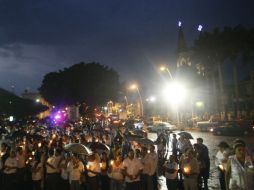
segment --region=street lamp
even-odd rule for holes
[[[179,106],[184,100],[186,96],[186,91],[185,87],[181,84],[174,81],[174,82],[169,84],[165,89],[163,93],[166,99],[166,101],[170,103],[176,110],[177,122],[178,126],[180,124],[179,109],[178,111]]]
[[[130,87],[130,89],[135,90],[136,89],[138,93],[140,102],[141,107],[140,105],[141,112],[141,116],[143,116],[143,104],[142,99],[138,86],[136,84],[132,84]]]
[[[160,69],[162,72],[167,71],[167,72],[169,75],[171,80],[173,80],[172,74],[171,74],[170,70],[166,67],[165,66],[161,66]]]

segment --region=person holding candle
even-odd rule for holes
[[[238,142],[233,146],[235,153],[233,156],[230,156],[227,162],[226,173],[225,172],[226,189],[229,190],[252,190],[254,189],[253,180],[254,168],[253,164],[246,156],[246,151],[245,147],[246,147],[245,143]]]
[[[199,164],[197,159],[195,155],[195,153],[192,149],[188,149],[186,152],[186,156],[182,161],[180,166],[184,177],[184,189],[187,190],[197,190],[198,188],[197,179],[198,181],[198,176],[200,171],[199,170]]]
[[[11,150],[10,155],[6,160],[4,164],[4,186],[6,190],[15,190],[16,188],[16,180],[17,164],[16,154],[14,150]]]
[[[34,160],[31,163],[32,169],[31,167],[32,173],[33,189],[34,190],[40,190],[43,188],[41,188],[42,172],[43,168],[43,164],[40,160],[40,157],[38,156],[36,156]]]
[[[101,160],[100,165],[101,171],[100,175],[101,187],[103,187],[103,190],[109,190],[109,178],[107,174],[108,168],[109,168],[108,164],[109,160],[106,152],[103,152],[101,156]]]
[[[126,186],[126,190],[140,190],[140,176],[142,172],[143,168],[143,163],[142,165],[141,160],[134,157],[134,152],[132,149],[128,152],[128,156],[123,162],[123,172],[125,176]]]
[[[95,154],[93,154],[89,156],[88,161],[86,168],[88,173],[87,172],[88,176],[88,185],[90,189],[91,190],[98,190],[99,188],[99,179],[98,177],[101,171],[100,164],[101,163],[97,161]]]
[[[67,170],[67,166],[69,162],[71,159],[70,155],[66,153],[62,158],[59,165],[60,172],[61,178],[60,182],[61,190],[69,190],[69,183],[68,178],[69,180],[69,175]]]
[[[123,183],[124,177],[124,176],[122,172],[122,166],[123,160],[122,162],[122,157],[120,154],[116,156],[115,160],[111,160],[110,163],[109,169],[110,185],[110,190],[122,190]]]
[[[47,172],[46,181],[46,186],[47,190],[56,190],[57,188],[58,182],[58,163],[54,154],[54,150],[53,149],[49,149],[48,153],[49,157],[46,162],[46,174]]]
[[[226,142],[222,141],[218,144],[219,149],[217,153],[216,152],[215,161],[215,165],[218,169],[219,173],[219,179],[221,190],[226,190],[225,181],[225,174],[226,164],[228,159],[229,153],[229,146]]]
[[[21,148],[23,147],[17,147],[16,151],[17,165],[17,181],[18,185],[21,189],[25,188],[25,175],[26,171],[25,164],[25,156],[26,158],[25,151]]]
[[[80,190],[80,182],[81,174],[84,170],[84,166],[82,162],[79,160],[78,155],[73,155],[67,166],[67,170],[69,174],[70,188],[70,190]]]
[[[165,172],[166,182],[167,188],[171,190],[177,190],[177,184],[178,180],[177,182],[178,170],[178,165],[175,158],[175,157],[174,153],[173,155],[170,155],[169,161],[166,161],[163,166]]]

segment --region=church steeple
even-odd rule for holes
[[[178,40],[177,53],[183,52],[187,50],[186,42],[185,39],[184,34],[182,28],[182,24],[180,20],[178,23],[179,29],[178,36]]]

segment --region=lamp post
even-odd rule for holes
[[[165,70],[167,72],[169,76],[171,81],[174,81],[174,79],[168,67],[162,66],[160,67],[160,71],[164,72]],[[179,114],[178,106],[176,106],[176,115],[177,123],[179,126],[180,121]],[[171,93],[170,91],[169,93]]]
[[[143,104],[141,95],[139,89],[137,85],[133,84],[134,85],[131,85],[130,89],[135,90],[136,89],[138,93],[139,97],[140,105],[141,116],[143,117]]]
[[[173,81],[173,79],[172,75],[170,71],[167,67],[163,66],[161,66],[160,69],[162,71],[167,71],[167,72],[169,75],[171,80]]]

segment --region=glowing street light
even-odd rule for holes
[[[155,102],[156,101],[156,97],[154,96],[152,96],[148,98],[145,100],[148,102]]]
[[[130,87],[131,90],[137,90],[138,93],[141,106],[140,105],[141,111],[141,116],[143,116],[143,104],[142,99],[138,86],[136,84],[132,84]]]
[[[178,107],[184,100],[186,96],[186,92],[187,92],[184,86],[181,84],[174,81],[174,82],[169,84],[165,89],[163,93],[163,94],[166,99],[166,101],[170,103],[170,104],[176,108],[177,120],[178,125],[179,123],[179,116]]]
[[[160,71],[164,72],[164,70],[165,72],[166,70],[169,75],[171,80],[173,80],[173,79],[172,75],[170,71],[167,67],[163,66],[161,66],[160,69]]]

